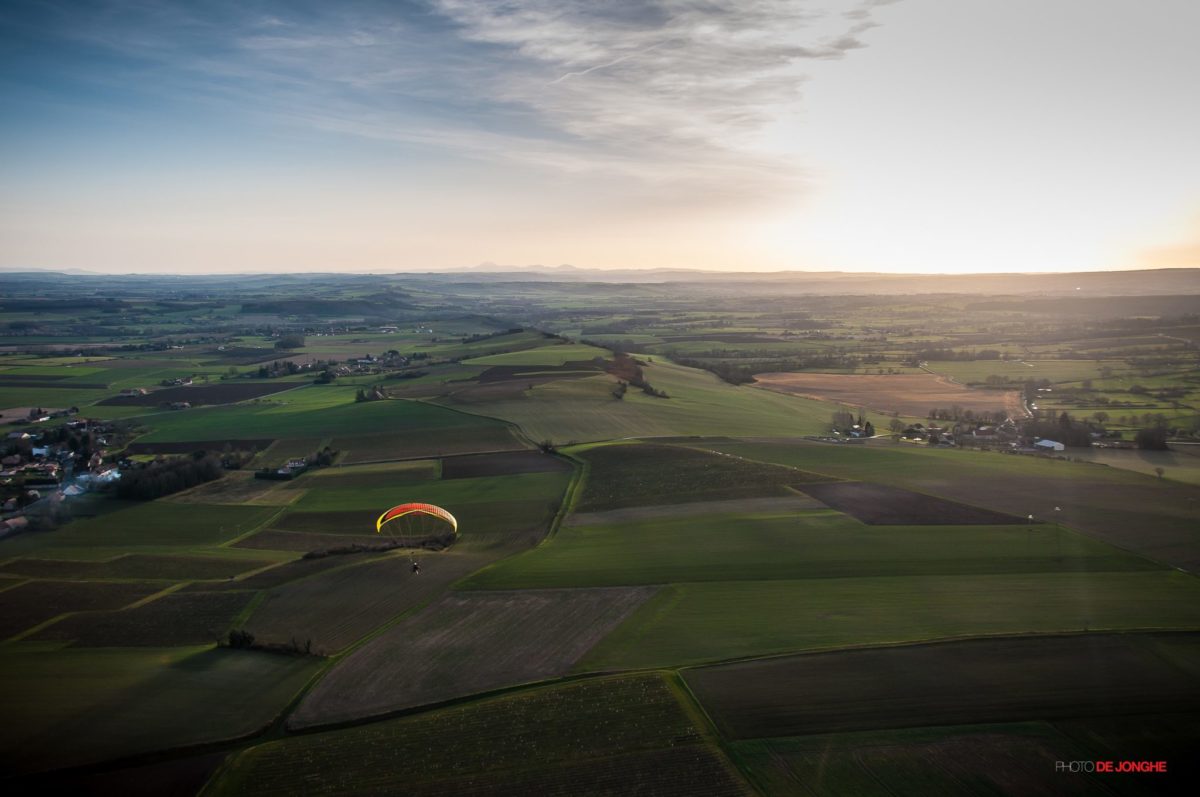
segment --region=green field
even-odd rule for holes
[[[559,366],[568,362],[589,361],[596,357],[612,357],[608,350],[592,346],[575,344],[577,345],[553,345],[527,349],[519,351],[477,357],[464,361],[464,365],[481,366],[494,366],[498,365],[517,366]]]
[[[1062,523],[1104,541],[1155,560],[1192,571],[1200,569],[1200,526],[1196,522],[1200,488],[1097,464],[988,452],[942,450],[902,445],[843,446],[799,443],[713,443],[707,447],[759,460],[808,469],[835,477],[880,482],[1022,517],[1032,513],[1038,521]]]
[[[643,795],[742,795],[750,792],[716,750],[707,743],[663,676],[646,675],[590,680],[522,692],[439,710],[434,713],[265,743],[239,753],[204,794],[214,796],[248,794],[263,795],[397,793],[452,795],[466,793],[609,795],[632,789]]]
[[[1187,445],[1200,439],[1195,274],[996,276],[978,284],[964,277],[667,274],[649,283],[454,273],[232,275],[219,278],[9,273],[0,302],[0,412],[5,412],[3,496],[32,520],[0,526],[0,670],[6,700],[0,762],[14,793],[572,795],[1147,794],[1160,781],[1056,775],[1056,760],[1165,758],[1185,776],[1200,729],[1200,458]],[[825,443],[842,405],[762,390],[753,374],[924,374],[1029,389],[1041,418],[1100,443],[1162,425],[1174,451],[1067,450],[1061,458],[972,450],[1026,445],[1009,424],[987,442],[963,408],[941,407],[959,450],[890,441],[892,424],[928,420],[870,413],[878,439]],[[249,457],[217,479],[147,502],[124,501],[81,479],[92,492],[28,493],[26,482],[48,459],[80,474],[94,451],[121,469],[228,447]],[[402,535],[375,532],[381,511],[409,500],[443,506],[458,518],[459,537],[424,535],[429,548],[394,548]],[[150,394],[141,406],[99,405],[129,387],[155,391],[188,377],[213,401],[278,389],[237,403],[168,411]],[[256,478],[258,470],[332,451],[293,480]],[[80,412],[28,423],[29,409],[73,406]]]
[[[757,497],[790,494],[786,487],[824,478],[802,471],[684,447],[642,443],[634,444],[587,447],[577,454],[587,465],[582,494],[576,508],[580,511],[601,511],[631,506]]]
[[[426,437],[433,443],[442,431],[456,432],[465,428],[487,429],[496,427],[495,421],[452,411],[429,404],[399,400],[358,403],[354,401],[354,387],[314,386],[291,391],[281,396],[251,403],[158,414],[145,421],[152,430],[139,440],[149,442],[199,441],[208,440],[276,438],[311,438],[316,432],[325,436],[376,435],[390,432]]]
[[[784,514],[730,514],[564,527],[546,544],[488,568],[465,582],[467,587],[485,589],[675,583],[698,581],[738,581],[893,576],[921,576],[1013,573],[1150,570],[1160,566],[1076,534],[1046,526],[868,526],[833,510],[806,510]]]
[[[611,395],[617,380],[609,375],[548,382],[525,392],[521,397],[499,399],[475,410],[518,424],[533,440],[586,442],[634,437],[710,435],[749,436],[801,436],[826,432],[833,404],[725,384],[714,375],[670,363],[659,356],[644,369],[645,379],[671,397],[665,399],[648,396],[632,388],[620,402]],[[453,406],[453,399],[443,399],[448,404]]]
[[[1121,573],[1062,573],[970,576],[924,576],[694,583],[666,586],[603,642],[579,665],[582,670],[678,665],[787,652],[987,634],[1169,628],[1200,629],[1200,582],[1191,576],[1173,571]]]
[[[182,550],[196,550],[218,545],[248,532],[265,521],[278,510],[271,507],[211,505],[193,505],[186,507],[173,503],[151,502],[140,504],[129,504],[124,508],[95,517],[77,520],[51,533],[18,535],[0,541],[0,556],[35,555],[46,558],[106,559],[117,553],[176,553]]]

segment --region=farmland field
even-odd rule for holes
[[[311,639],[313,651],[328,654],[335,653],[404,612],[432,599],[454,581],[484,564],[487,560],[479,556],[449,553],[438,554],[422,553],[422,573],[418,577],[409,571],[409,557],[392,554],[357,562],[358,557],[336,557],[350,559],[346,567],[337,567],[269,589],[262,604],[253,613],[245,626],[261,641],[287,643],[294,639],[302,643]]]
[[[916,576],[1085,571],[1114,572],[1158,569],[1157,565],[1079,535],[1045,526],[867,526],[843,514],[824,509],[761,513],[737,512],[726,505],[724,514],[712,513],[702,517],[656,517],[605,524],[567,525],[542,546],[498,563],[467,579],[464,586],[491,589],[793,579],[823,579],[872,576]]]
[[[549,795],[1145,794],[1165,789],[1153,778],[1059,777],[1056,760],[1165,759],[1186,776],[1200,730],[1200,473],[1200,376],[1197,271],[983,277],[666,271],[648,277],[577,269],[498,271],[225,275],[219,278],[6,272],[0,304],[0,499],[0,677],[5,695],[0,761],[6,793]],[[406,501],[435,503],[457,517],[460,535],[400,549],[402,523],[375,531],[381,511]],[[880,434],[846,443],[846,408],[860,408]],[[1069,445],[1060,455],[1018,455],[1046,436]],[[919,422],[955,446],[895,434]],[[223,455],[222,469],[187,462],[201,452]],[[303,457],[304,473],[271,473]]]
[[[987,510],[893,487],[863,482],[831,482],[804,485],[802,491],[834,509],[847,513],[864,523],[876,525],[976,525],[1019,524],[1028,523],[1027,518]]]
[[[399,400],[356,403],[352,391],[313,385],[256,403],[196,409],[155,415],[147,422],[153,429],[138,442],[172,442],[258,438],[268,429],[275,438],[311,438],[315,431],[334,438],[358,435],[375,436],[391,432],[397,447],[405,436],[414,445],[435,446],[440,439],[467,434],[468,429],[503,438],[502,424],[424,403]],[[384,458],[398,458],[415,454],[388,454],[386,445]]]
[[[859,645],[907,642],[972,635],[1142,629],[1194,629],[1200,626],[1200,587],[1192,576],[1173,571],[1115,573],[1061,573],[970,576],[925,576],[691,583],[665,587],[600,643],[579,665],[585,670],[701,663],[739,657]]]
[[[0,572],[37,578],[178,580],[231,578],[239,574],[259,569],[273,564],[273,560],[258,560],[208,556],[156,556],[132,554],[105,561],[81,561],[27,558],[11,560],[0,566]]]
[[[27,638],[36,641],[65,641],[77,646],[98,647],[159,647],[199,645],[219,642],[225,636],[234,619],[251,600],[253,592],[187,592],[166,595],[135,608],[113,611],[76,613],[52,624]]]
[[[862,479],[925,493],[1020,517],[1033,514],[1038,521],[1057,520],[1097,538],[1164,563],[1190,570],[1200,570],[1200,528],[1195,521],[1200,495],[1198,487],[1095,464],[986,452],[939,451],[921,447],[884,445],[863,447],[796,443],[714,443],[704,446],[753,459],[806,468],[834,477]]]
[[[28,581],[0,592],[0,639],[5,639],[32,628],[63,613],[88,610],[117,609],[162,591],[163,584],[131,582],[124,583],[56,581]]]
[[[1015,417],[1023,416],[1018,392],[1010,390],[975,390],[931,374],[904,374],[882,375],[802,373],[763,373],[755,375],[756,386],[793,395],[885,412],[894,412],[906,416],[924,417],[933,408],[957,406],[977,412],[1005,412]]]
[[[0,756],[7,772],[30,772],[235,737],[256,731],[280,712],[316,669],[316,659],[207,648],[61,649],[41,643],[21,643],[0,648],[0,676],[6,685],[6,721],[0,729]]]
[[[0,556],[35,555],[41,558],[110,558],[116,553],[153,553],[216,545],[248,532],[265,521],[278,510],[271,507],[202,505],[187,508],[169,503],[136,504],[92,518],[82,518],[48,534],[26,534],[0,540]]]
[[[1200,636],[1126,634],[977,640],[792,656],[691,670],[685,675],[688,683],[728,737],[739,739],[901,727],[1014,721],[1045,717],[1200,711]]]
[[[698,730],[680,704],[676,693],[661,675],[647,674],[615,678],[594,679],[530,690],[361,727],[300,736],[255,746],[238,754],[220,774],[211,791],[213,795],[289,795],[304,792],[338,795],[395,792],[443,795],[471,793],[510,794],[612,794],[625,787],[646,795],[693,794],[701,797],[749,794],[747,787]]]
[[[652,594],[654,589],[620,589],[487,592],[447,596],[390,629],[350,655],[323,678],[288,721],[295,728],[364,717],[566,674],[581,656]]]
[[[213,405],[230,404],[262,397],[298,387],[293,383],[276,381],[267,383],[255,382],[240,382],[216,385],[205,385],[165,388],[138,395],[120,395],[106,399],[98,404],[109,406],[143,406],[150,407],[177,402],[186,402],[192,405]]]
[[[788,495],[788,486],[824,478],[794,469],[755,462],[687,448],[643,443],[590,447],[578,454],[589,465],[578,507],[580,511],[601,511],[636,505]]]
[[[950,794],[982,797],[999,794],[1028,795],[1155,794],[1187,794],[1195,773],[1186,739],[1194,738],[1199,720],[1193,713],[1097,719],[1039,721],[814,735],[735,742],[731,752],[745,773],[765,794],[828,795],[854,794],[871,797],[901,794]],[[1168,760],[1171,764],[1167,775],[1056,773],[1058,761]]]
[[[492,400],[474,410],[518,424],[531,440],[551,440],[558,443],[676,435],[795,436],[818,434],[826,431],[832,404],[724,383],[712,374],[686,368],[657,357],[645,370],[645,378],[657,389],[665,391],[670,398],[657,398],[630,390],[623,400],[615,400],[612,394],[617,378],[608,375],[549,382],[515,397]],[[438,401],[453,407],[455,402],[452,396]],[[877,425],[881,417],[872,415]]]
[[[479,451],[507,451],[525,449],[528,445],[519,440],[507,425],[482,421],[477,424],[451,428],[341,437],[334,438],[331,445],[342,453],[341,463],[352,464],[424,457],[437,457]]]

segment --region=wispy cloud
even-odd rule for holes
[[[776,192],[796,178],[797,166],[757,148],[756,135],[799,100],[806,61],[838,59],[865,45],[860,36],[875,25],[873,9],[895,0],[745,0],[727,3],[664,0],[598,3],[590,0],[431,0],[397,6],[362,1],[297,8],[286,3],[188,4],[117,2],[86,7],[50,6],[64,38],[118,55],[125,63],[107,74],[126,85],[142,76],[144,92],[158,91],[174,100],[225,101],[245,112],[332,132],[575,173],[596,172],[651,186],[719,190],[742,195]]]

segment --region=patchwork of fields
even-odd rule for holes
[[[118,420],[122,450],[141,459],[242,451],[244,469],[149,502],[95,496],[71,506],[54,529],[0,537],[0,678],[10,699],[0,745],[15,787],[182,782],[206,795],[319,793],[688,795],[968,793],[1082,793],[1112,785],[1090,778],[1052,782],[1043,770],[1056,760],[1137,755],[1183,762],[1200,727],[1200,490],[1189,477],[1158,478],[1148,457],[1135,468],[893,444],[828,445],[801,439],[826,434],[838,404],[864,405],[882,430],[893,412],[920,417],[934,405],[1014,410],[1010,395],[959,384],[1034,372],[1060,383],[1130,379],[1124,359],[929,360],[926,372],[872,373],[864,362],[831,372],[792,371],[751,388],[721,366],[781,363],[785,357],[842,357],[849,343],[756,328],[754,316],[660,317],[664,329],[595,338],[633,344],[647,389],[619,388],[611,350],[477,317],[414,321],[399,331],[312,335],[293,352],[260,335],[140,356],[0,358],[0,407],[77,406],[90,417]],[[374,526],[384,508],[412,500],[446,507],[460,524],[452,546],[408,550]],[[318,384],[309,372],[266,378],[276,362],[315,363],[335,356],[360,365]],[[291,479],[270,472],[304,457],[314,466]],[[367,351],[404,360],[392,373],[379,373]],[[160,404],[179,395],[210,405],[168,412]],[[701,358],[715,373],[670,361],[663,355]],[[254,317],[282,324],[265,298]],[[156,388],[144,396],[117,396],[130,387]]]

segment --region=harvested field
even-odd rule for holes
[[[117,609],[156,593],[163,588],[163,584],[51,581],[32,581],[0,592],[0,639],[6,639],[63,613],[90,610]]]
[[[390,460],[437,457],[465,453],[523,450],[529,447],[516,437],[509,426],[496,423],[482,423],[478,425],[431,430],[427,432],[415,432],[338,437],[333,440],[332,447],[342,452],[341,462],[346,465]]]
[[[128,455],[157,454],[188,454],[198,451],[222,452],[227,449],[235,451],[260,451],[267,448],[275,441],[271,438],[261,439],[200,440],[169,442],[133,442],[126,447],[124,453]]]
[[[630,523],[653,520],[720,515],[799,512],[804,510],[819,509],[826,505],[820,501],[805,494],[779,497],[738,499],[715,501],[699,501],[681,504],[650,505],[604,511],[573,513],[565,523],[571,526]]]
[[[106,561],[82,561],[28,558],[14,560],[0,566],[0,571],[17,575],[45,579],[131,579],[160,580],[223,579],[271,565],[274,560],[258,560],[208,556],[161,556],[133,554]]]
[[[508,475],[522,473],[569,472],[572,468],[571,464],[563,459],[537,451],[522,451],[496,454],[481,454],[447,457],[442,462],[442,479],[453,479]]]
[[[581,511],[603,511],[632,506],[790,495],[787,486],[827,479],[817,475],[794,469],[749,461],[713,452],[660,444],[639,443],[601,446],[585,450],[579,455],[590,464],[577,508]]]
[[[751,794],[720,754],[706,744],[664,677],[656,673],[615,678],[595,679],[528,690],[409,717],[340,730],[294,736],[252,747],[238,754],[211,790],[218,797],[247,794],[261,795],[399,793],[418,795],[609,795],[634,792],[649,797],[684,794],[708,797]],[[345,761],[356,763],[348,771]]]
[[[956,405],[977,412],[1003,411],[1015,418],[1024,416],[1018,391],[978,390],[969,388],[943,377],[928,373],[883,375],[773,372],[755,375],[756,386],[793,395],[885,412],[897,412],[905,416],[925,417],[932,408],[950,408]]]
[[[296,728],[371,716],[565,674],[598,641],[654,593],[655,588],[618,588],[614,589],[546,590],[452,594],[389,630],[349,656],[317,685],[288,722]]]
[[[398,615],[436,596],[455,581],[485,564],[488,559],[478,556],[444,553],[421,555],[422,571],[419,575],[411,574],[408,556],[372,556],[370,560],[358,564],[348,557],[326,557],[330,559],[348,559],[349,566],[337,568],[271,589],[245,625],[261,642],[288,642],[293,639],[311,640],[314,652],[329,654],[344,648]]]
[[[41,630],[29,638],[40,641],[71,641],[75,646],[98,647],[166,647],[215,643],[224,637],[233,621],[254,596],[252,592],[177,592],[162,597],[133,609],[73,614]]]
[[[802,485],[799,489],[832,508],[850,515],[864,523],[872,525],[991,525],[1026,524],[1029,520],[1017,516],[971,506],[890,486],[863,482],[830,482]]]
[[[726,735],[740,739],[915,726],[1000,722],[1056,717],[1200,710],[1200,634],[1151,635],[1127,634],[970,640],[945,643],[801,655],[689,670],[686,680]]]
[[[108,406],[146,406],[151,407],[178,402],[186,402],[194,406],[203,405],[223,405],[258,398],[298,387],[296,382],[273,381],[275,382],[234,382],[223,384],[161,388],[142,395],[125,396],[120,395],[102,400],[98,404]]]

